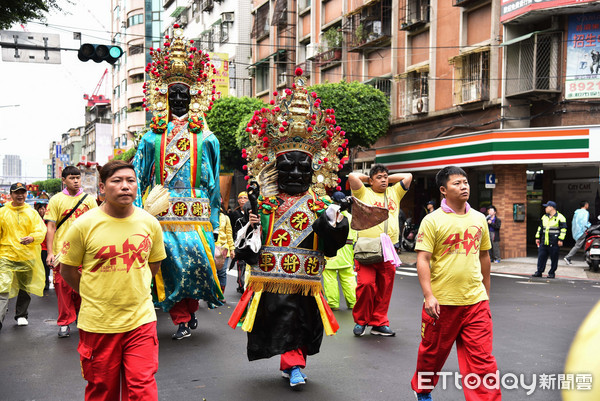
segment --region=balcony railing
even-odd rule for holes
[[[330,49],[324,52],[318,54],[315,58],[317,65],[321,67],[326,66],[342,59],[342,50],[339,48],[336,49]]]

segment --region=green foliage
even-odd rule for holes
[[[136,151],[136,147],[132,147],[126,151],[114,157],[114,159],[119,160],[123,160],[127,162],[129,162],[134,158]]]
[[[13,24],[20,23],[25,23],[31,20],[45,20],[46,14],[51,10],[63,11],[58,4],[58,0],[14,0],[10,1],[2,1],[2,12],[0,12],[0,30],[10,29]],[[74,4],[70,1],[65,1],[69,4]]]
[[[390,109],[388,100],[384,93],[374,87],[360,83],[356,81],[349,83],[343,81],[339,83],[327,83],[315,85],[309,88],[309,92],[314,90],[322,101],[321,109],[333,108],[335,112],[336,122],[346,133],[349,149],[358,146],[369,147],[388,132],[389,125]]]
[[[225,97],[215,101],[211,110],[206,114],[206,119],[209,129],[218,137],[220,144],[220,152],[222,168],[222,172],[231,172],[235,169],[240,169],[243,162],[240,156],[241,148],[238,143],[239,141],[239,127],[243,118],[250,113],[265,106],[265,104],[259,99],[247,97]],[[250,117],[244,121],[247,123]],[[244,132],[245,136],[249,136]]]
[[[323,33],[324,38],[328,45],[328,49],[336,49],[341,48],[343,39],[341,29],[334,27],[332,27]]]
[[[39,191],[45,191],[49,194],[54,194],[60,192],[62,189],[62,180],[58,178],[54,178],[56,179],[50,179],[41,181],[37,181],[32,183],[34,185],[38,185],[39,187]]]

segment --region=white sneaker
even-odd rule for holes
[[[23,317],[19,317],[17,320],[17,325],[20,326],[26,326],[28,325],[28,321],[27,319]]]
[[[562,259],[566,262],[567,265],[572,265],[572,262],[568,259],[566,257]]]

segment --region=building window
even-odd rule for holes
[[[256,92],[259,93],[265,91],[269,89],[270,65],[268,61],[261,64],[256,65],[255,79],[256,83]]]
[[[141,24],[144,22],[143,19],[143,14],[136,14],[138,15],[134,15],[128,18],[127,22],[127,26],[128,28],[135,25]]]
[[[131,45],[129,48],[129,56],[131,56],[137,54],[143,54],[144,52],[144,45],[142,44],[138,45]]]
[[[428,65],[399,75],[398,78],[400,82],[399,87],[400,92],[399,99],[403,104],[401,107],[404,115],[415,115],[428,113]]]
[[[562,32],[540,32],[538,33],[531,33],[504,43],[506,62],[506,97],[540,93],[559,93],[561,80],[561,60]]]
[[[144,74],[142,73],[138,73],[140,74],[132,74],[129,78],[131,84],[140,83],[140,82],[144,82]]]
[[[269,34],[269,23],[268,19],[269,11],[269,1],[257,10],[254,17],[254,21],[253,28],[250,37],[260,39]]]
[[[462,104],[479,101],[489,100],[489,48],[486,47],[478,51],[456,57],[450,61],[454,66],[454,104]]]
[[[349,16],[346,22],[341,28],[342,32],[345,32],[345,40],[350,51],[371,43],[374,45],[388,41],[392,34],[392,4],[391,0],[383,0],[362,8],[361,12]]]
[[[392,83],[391,78],[387,77],[377,77],[364,83],[382,91],[389,103],[391,99],[391,95]]]
[[[415,28],[430,21],[430,15],[429,11],[430,7],[430,0],[406,0],[405,7],[400,9],[400,29],[410,30]]]
[[[123,93],[126,93],[127,89],[127,81],[125,78],[121,83],[121,89]]]
[[[221,44],[226,43],[229,41],[229,35],[230,23],[226,22],[224,22],[220,24],[220,42]]]

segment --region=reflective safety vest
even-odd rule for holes
[[[538,239],[542,239],[541,244],[546,245],[555,244],[559,241],[564,241],[567,231],[567,225],[565,217],[557,211],[553,216],[546,214],[541,218],[541,222],[538,228],[535,238]]]

